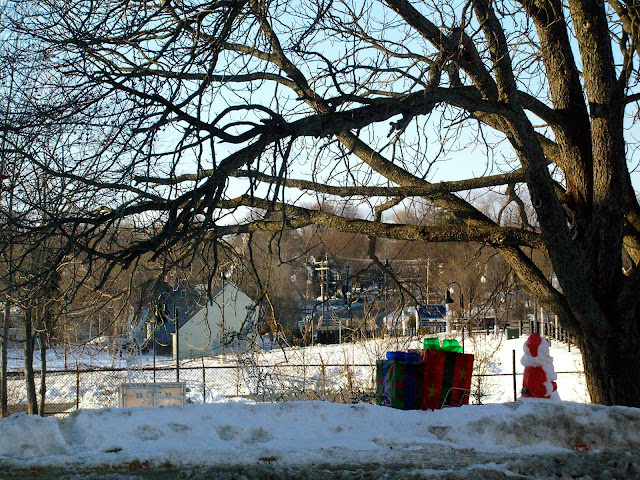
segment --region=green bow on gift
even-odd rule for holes
[[[425,349],[440,350],[458,353],[462,353],[462,348],[459,343],[456,339],[444,339],[441,347],[438,337],[431,337],[429,338],[425,338],[423,342],[423,348]]]

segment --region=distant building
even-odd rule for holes
[[[430,321],[437,321],[445,319],[447,310],[445,305],[441,304],[430,304],[417,307],[419,316],[421,322]]]
[[[407,335],[412,335],[416,333],[419,324],[417,308],[413,306],[408,306],[394,311],[384,316],[383,321],[385,329],[388,333],[396,334],[404,336]]]
[[[206,301],[205,295],[189,285],[185,280],[172,287],[163,282],[156,285],[153,295],[153,311],[146,315],[146,346],[161,352],[171,352],[173,348],[172,336],[175,332],[175,323],[182,327],[203,307]]]
[[[223,286],[203,305],[189,317],[187,321],[179,323],[180,327],[178,333],[172,333],[173,356],[182,358],[194,358],[229,353],[237,353],[249,349],[255,341],[257,332],[258,309],[256,303],[236,285],[232,282],[226,280]]]
[[[420,329],[428,333],[437,333],[446,331],[447,323],[447,310],[446,305],[440,304],[427,304],[429,305],[418,306],[418,312]]]
[[[387,332],[403,335],[413,335],[418,333],[422,330],[426,330],[427,333],[437,333],[445,330],[447,325],[446,316],[447,311],[445,305],[435,304],[429,304],[416,307],[412,306],[405,307],[388,314],[383,317],[383,323]]]

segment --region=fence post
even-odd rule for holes
[[[241,375],[240,364],[239,362],[236,362],[236,397],[239,397],[239,388]]]
[[[519,333],[518,335],[519,339],[522,335],[523,333],[523,321],[521,318],[518,322]]]
[[[204,357],[202,357],[202,386],[203,404],[206,403],[206,373],[205,366]]]
[[[514,402],[517,401],[517,397],[516,376],[516,352],[515,350],[516,349],[512,350],[512,358],[513,378],[513,384]]]
[[[76,360],[76,409],[79,409],[80,397],[80,373],[78,365]]]

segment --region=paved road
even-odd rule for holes
[[[82,469],[76,467],[15,469],[0,463],[0,480],[224,480],[424,480],[444,479],[449,480],[575,479],[586,480],[640,480],[640,452],[569,452],[561,454],[539,455],[534,456],[510,454],[491,455],[470,450],[443,451],[439,452],[429,449],[407,452],[406,461],[399,463],[370,462],[365,464],[316,464],[301,466],[282,465],[282,458],[272,462],[265,461],[255,465],[217,466],[178,468],[171,465],[147,465],[136,462],[113,469],[109,467]]]

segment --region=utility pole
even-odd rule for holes
[[[384,287],[383,285],[384,291],[384,295],[385,309],[387,308],[388,300],[388,296],[387,285],[388,281],[387,280],[387,272],[390,268],[390,265],[388,259],[385,259],[384,281]]]
[[[326,277],[325,272],[330,269],[327,265],[329,262],[325,259],[315,263],[319,266],[316,267],[316,271],[320,272],[320,298],[322,302],[322,312],[324,315],[324,303],[325,285]]]
[[[429,287],[430,279],[430,259],[428,256],[427,260],[426,275],[426,304],[429,305],[429,299],[430,301],[429,295],[429,291],[430,285]]]
[[[321,321],[325,320],[324,319],[325,313],[325,273],[328,269],[328,261],[325,256],[325,260],[323,261],[316,262],[317,268],[316,266],[315,270],[320,272],[321,301]]]

